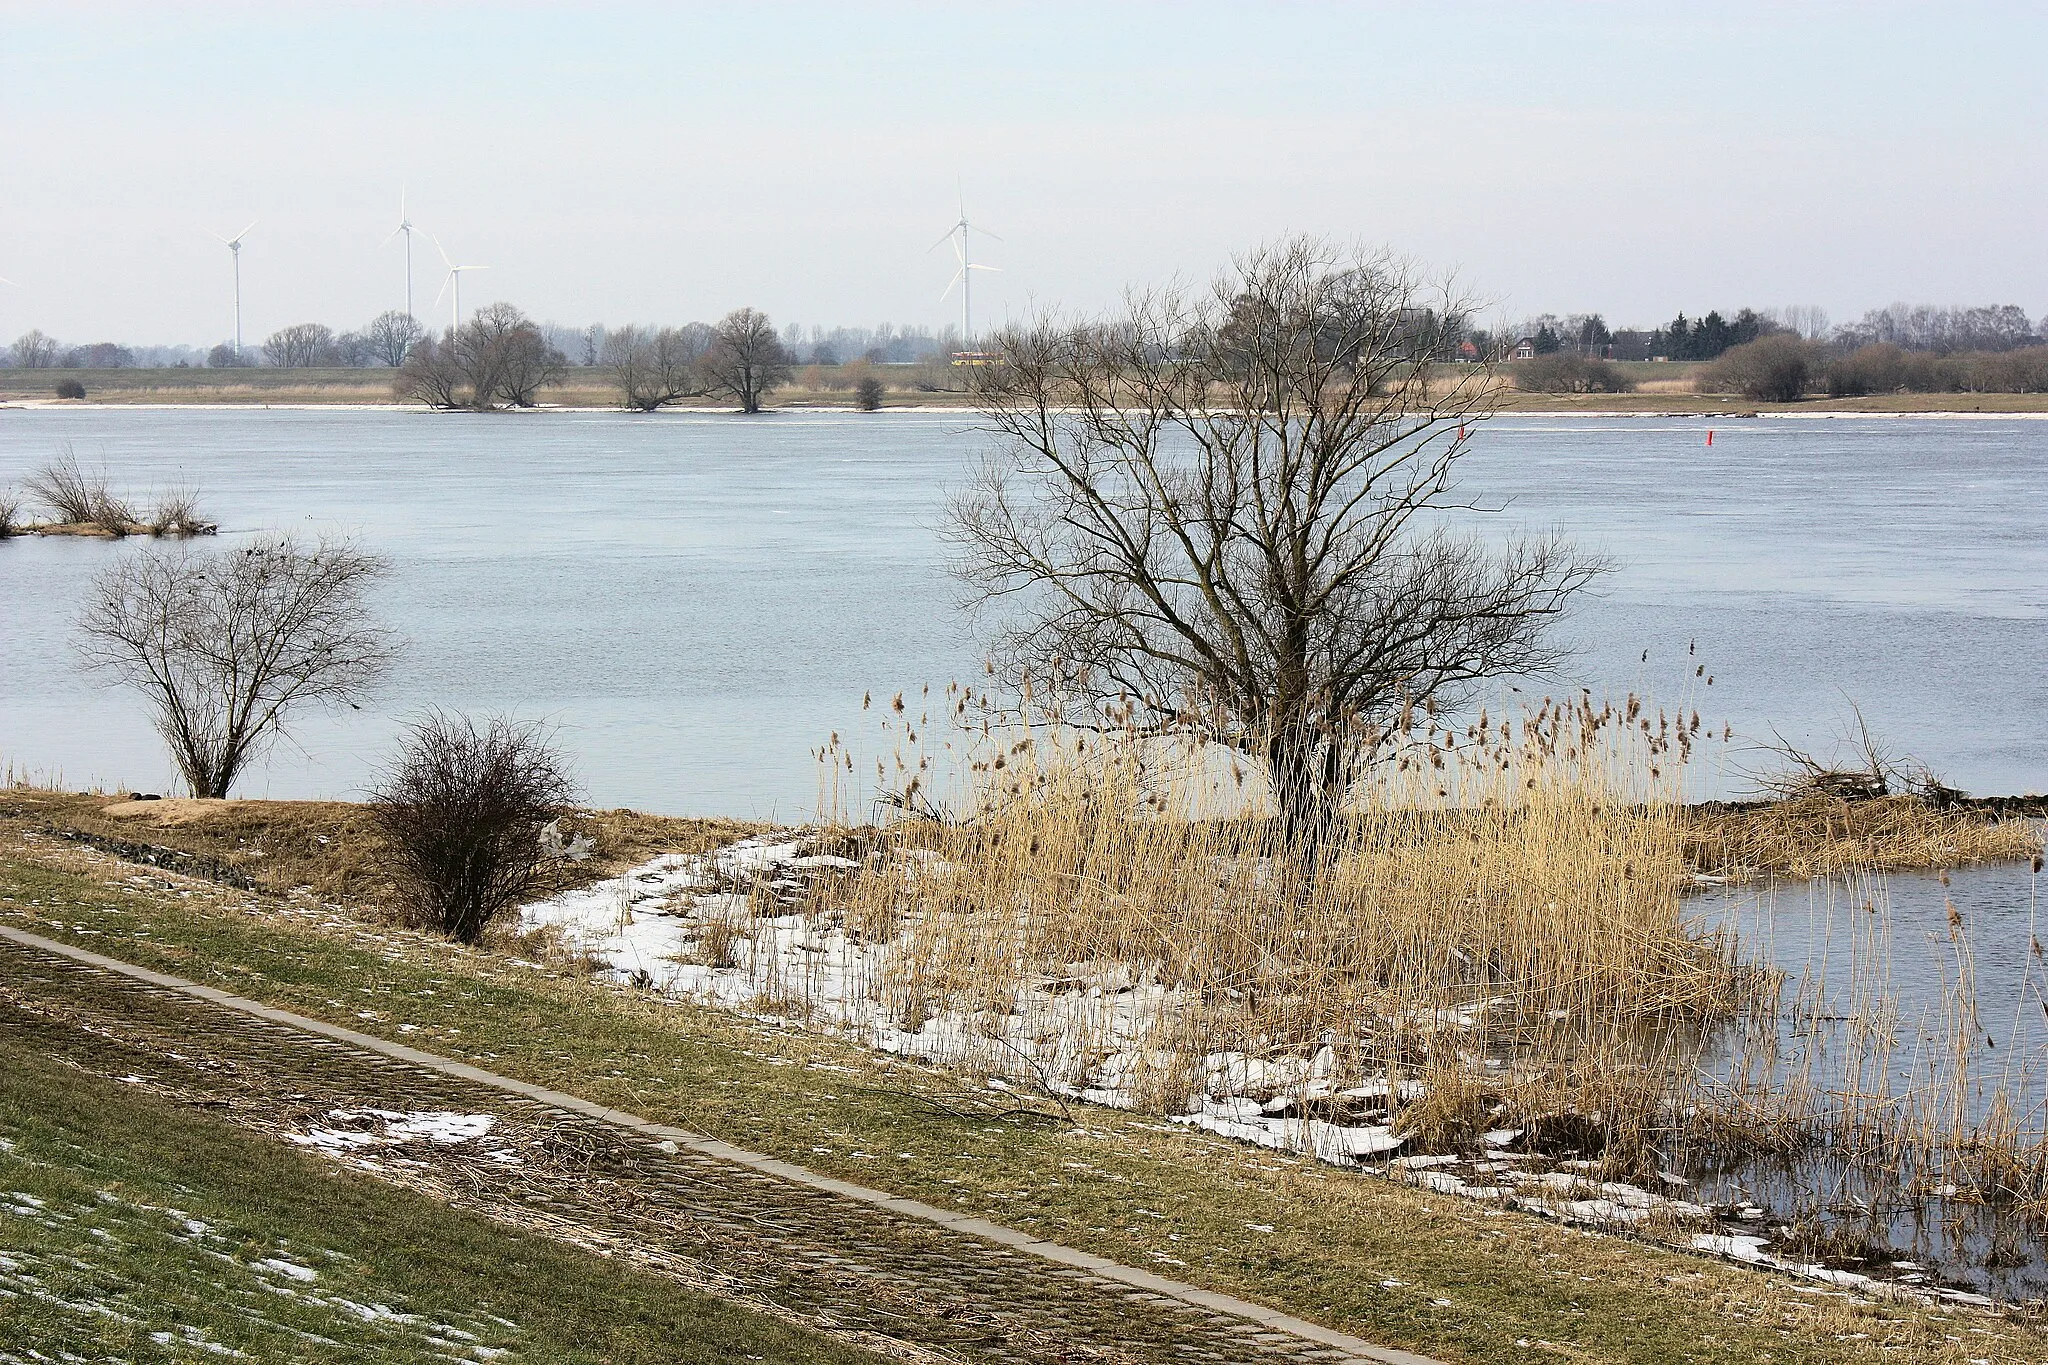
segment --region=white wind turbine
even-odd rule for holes
[[[405,238],[406,278],[406,316],[414,316],[413,293],[412,235],[415,229],[406,208],[406,194],[402,185],[401,196],[401,222],[385,240],[383,244],[388,245],[389,241],[403,234]]]
[[[451,260],[436,238],[430,232],[430,236],[447,269],[441,290],[437,292],[435,303],[439,301],[442,294],[452,292],[451,328],[460,329],[460,275],[466,271],[489,269],[482,265],[458,265]]]
[[[998,241],[1004,240],[988,230],[973,227],[964,214],[964,196],[961,200],[958,221],[927,252],[933,251],[950,241],[953,245],[959,267],[941,296],[941,302],[950,294],[955,284],[960,287],[962,298],[962,319],[961,342],[963,348],[971,347],[973,334],[971,326],[971,276],[974,271],[1000,272],[999,268],[976,263],[971,260],[969,236],[971,230]]]
[[[229,248],[233,258],[234,282],[235,343],[235,352],[238,360],[242,353],[242,316],[239,259],[243,241],[257,223],[253,221],[232,238],[226,238],[208,232]]]

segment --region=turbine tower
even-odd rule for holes
[[[1000,272],[999,268],[972,262],[969,237],[971,231],[998,241],[1004,240],[992,232],[972,226],[964,213],[964,195],[959,202],[959,216],[953,227],[928,249],[928,253],[949,242],[953,244],[959,267],[941,296],[941,302],[951,293],[955,285],[960,287],[962,314],[961,342],[963,349],[971,348],[973,335],[971,324],[971,276],[974,271]]]
[[[482,265],[458,265],[451,260],[436,238],[430,236],[447,269],[441,290],[436,292],[436,304],[443,293],[452,293],[451,329],[460,329],[460,276],[462,272],[490,268]]]
[[[401,234],[405,237],[406,283],[405,300],[407,317],[414,316],[413,295],[412,235],[415,230],[406,208],[406,194],[402,186],[401,195],[401,222],[385,240],[384,245]]]
[[[244,239],[257,223],[253,221],[231,239],[210,233],[230,249],[233,259],[234,284],[235,352],[238,359],[242,356],[242,312],[239,267],[239,257]]]

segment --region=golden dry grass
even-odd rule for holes
[[[1412,1112],[1387,1116],[1429,1143],[1468,1145],[1503,1116],[1603,1113],[1614,1158],[1639,1162],[1670,1079],[1693,1068],[1699,1023],[1735,1010],[1744,985],[1718,938],[1694,923],[1680,890],[1690,881],[1672,801],[1691,732],[1627,707],[1549,706],[1517,725],[1483,723],[1457,733],[1419,722],[1399,762],[1387,765],[1342,826],[1318,876],[1300,876],[1255,807],[1220,818],[1183,818],[1206,800],[1184,775],[1201,767],[1145,744],[1056,735],[1003,740],[983,753],[984,792],[966,823],[889,829],[859,873],[825,886],[815,912],[894,949],[878,990],[905,1027],[944,1011],[1000,1016],[1064,976],[1158,1000],[1151,1013],[1105,1009],[1048,1064],[1078,1075],[1093,1064],[1122,1071],[1153,1108],[1184,1105],[1216,1053],[1242,1053],[1333,1088],[1422,1080],[1430,1098]],[[1503,1060],[1477,1068],[1477,1050]]]
[[[1678,813],[1684,852],[1689,864],[1707,874],[1743,877],[1777,874],[1801,879],[1877,871],[1951,868],[1977,862],[2024,859],[2042,849],[2041,831],[2036,821],[1993,817],[1967,809],[1940,809],[1914,795],[1902,794],[1856,802],[1820,793],[1752,806],[1691,807]]]

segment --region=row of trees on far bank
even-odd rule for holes
[[[765,314],[743,307],[715,323],[661,328],[622,327],[607,333],[600,359],[628,409],[650,412],[686,398],[727,397],[747,413],[759,413],[766,395],[792,378],[792,358]],[[405,353],[394,387],[398,396],[443,409],[491,410],[533,406],[542,387],[563,377],[569,361],[540,326],[513,305],[501,302],[480,310],[463,326],[414,341]]]
[[[1777,330],[1725,350],[1693,375],[1693,384],[1700,392],[1737,394],[1754,401],[1790,402],[1821,393],[1831,397],[1860,397],[1888,393],[2048,393],[2048,345],[1945,353],[1910,349],[1892,342],[1856,343],[1850,336],[1817,343],[1788,330]],[[1507,369],[1516,387],[1528,393],[1626,393],[1636,389],[1636,373],[1621,364],[1568,348],[1512,363]]]

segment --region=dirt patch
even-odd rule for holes
[[[100,814],[111,819],[143,821],[158,825],[182,825],[220,817],[238,808],[261,803],[236,799],[169,798],[117,800],[98,809]]]

